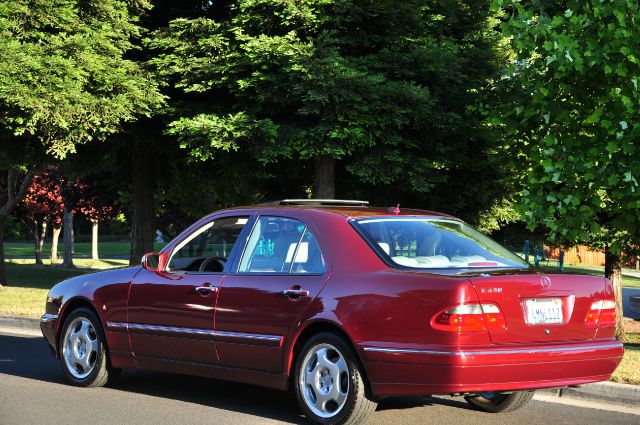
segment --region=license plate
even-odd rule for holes
[[[525,303],[527,318],[527,323],[531,325],[544,324],[554,324],[563,323],[563,319],[562,302],[561,298],[541,298],[537,299],[527,299]]]

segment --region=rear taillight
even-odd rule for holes
[[[588,312],[585,320],[585,324],[590,327],[607,326],[613,326],[616,322],[616,313],[615,309],[616,305],[614,300],[609,299],[605,300],[599,300],[593,302]]]
[[[432,318],[431,325],[434,329],[444,331],[461,333],[474,332],[479,332],[503,330],[507,328],[506,321],[503,314],[498,306],[494,304],[486,303],[488,304],[463,304],[449,308],[439,313]]]

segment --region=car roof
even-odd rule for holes
[[[228,210],[238,210],[271,211],[295,210],[298,211],[321,211],[327,213],[340,215],[352,218],[362,218],[376,216],[424,216],[448,218],[458,220],[456,217],[442,213],[427,210],[404,208],[400,207],[397,215],[392,210],[396,207],[390,207],[386,208],[382,207],[366,206],[331,206],[309,205],[252,205],[225,209]]]

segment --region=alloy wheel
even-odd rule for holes
[[[334,345],[323,343],[315,346],[310,349],[301,364],[302,369],[299,375],[300,392],[306,405],[313,413],[322,418],[330,418],[338,414],[344,406],[349,392],[349,370],[344,356]]]
[[[98,356],[99,344],[98,336],[94,327],[90,321],[85,317],[76,317],[67,328],[63,341],[63,356],[67,369],[71,375],[78,379],[83,379],[90,375],[95,367]]]

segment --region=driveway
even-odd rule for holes
[[[634,288],[622,287],[623,301],[623,312],[625,318],[630,318],[636,320],[640,320],[640,309],[636,308],[634,312],[631,307],[629,297],[632,296],[636,296],[640,297],[640,288]]]

